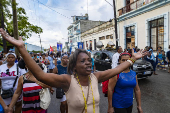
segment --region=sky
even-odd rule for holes
[[[89,17],[89,20],[99,21],[108,21],[114,17],[113,12],[113,7],[104,0],[16,0],[16,3],[17,1],[19,7],[23,7],[25,10],[29,18],[29,22],[42,28],[44,32],[40,34],[40,35],[42,42],[42,46],[47,49],[51,46],[56,46],[58,41],[64,44],[68,40],[67,35],[68,34],[67,27],[71,25],[73,21],[71,16],[80,16],[84,15],[88,12]],[[39,46],[40,46],[40,40],[38,34],[32,34],[32,37],[31,37],[25,41],[28,43],[33,44]],[[112,4],[112,0],[106,0],[109,2]],[[88,11],[87,10],[87,5],[88,7]]]

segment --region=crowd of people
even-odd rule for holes
[[[125,50],[124,53],[121,47],[122,46],[118,46],[116,55],[114,54],[112,63],[112,69],[107,70],[103,71],[95,71],[94,59],[91,57],[90,52],[82,49],[78,49],[73,52],[75,53],[68,54],[63,52],[59,52],[55,54],[51,52],[49,53],[36,54],[32,52],[28,53],[25,48],[22,39],[16,40],[11,37],[2,29],[0,29],[0,32],[3,38],[15,46],[19,50],[21,57],[17,58],[16,54],[11,52],[5,55],[6,58],[0,60],[1,64],[0,69],[0,82],[2,93],[1,91],[0,102],[5,112],[6,113],[45,113],[48,111],[40,106],[41,100],[40,95],[40,91],[45,88],[48,88],[52,95],[54,91],[53,88],[57,89],[56,90],[56,98],[60,100],[60,113],[99,113],[99,109],[100,97],[98,89],[98,83],[105,82],[103,81],[109,80],[108,89],[108,113],[132,113],[133,103],[133,90],[135,90],[135,94],[137,103],[137,108],[139,113],[143,113],[141,105],[141,94],[140,89],[138,85],[137,76],[135,72],[129,69],[130,65],[131,67],[137,59],[146,58],[148,59],[151,58],[152,52],[149,47],[144,51],[138,49],[130,50]],[[160,51],[158,52],[159,60],[161,55]],[[167,58],[169,58],[169,52],[167,53]],[[150,55],[149,53],[145,51],[149,51]],[[160,61],[158,61],[159,66]],[[168,59],[168,63],[170,59]]]
[[[154,73],[152,74],[157,75],[156,73],[156,69],[159,70],[167,70],[166,67],[168,67],[168,73],[170,73],[170,63],[169,65],[170,59],[170,44],[169,46],[169,51],[168,49],[167,53],[162,49],[163,48],[159,46],[157,49],[158,50],[153,50],[153,48],[148,46],[147,46],[143,49],[145,50],[149,53],[142,59],[144,59],[151,63],[153,67]],[[131,54],[132,50],[133,49],[127,48],[129,49],[125,49],[124,52],[127,52]],[[140,49],[136,46],[137,47],[133,48],[134,52],[138,52]],[[119,53],[118,55],[122,52],[116,52]],[[112,65],[113,67],[113,64]]]
[[[141,104],[141,94],[140,89],[138,85],[137,77],[136,73],[128,68],[122,72],[116,76],[115,76],[109,80],[108,87],[108,113],[114,113],[112,112],[119,113],[130,113],[132,112],[133,100],[133,90],[134,90],[136,98],[137,106],[139,113],[142,111]],[[144,51],[145,50],[147,54],[142,58],[140,59],[144,59],[148,61],[152,64],[154,73],[152,74],[156,75],[156,67],[158,71],[159,69],[166,70],[166,65],[168,65],[168,74],[170,71],[170,44],[169,47],[169,52],[168,50],[165,56],[165,51],[163,51],[161,47],[158,47],[157,53],[158,54],[154,55],[152,47],[145,47]],[[133,51],[136,53],[141,50],[136,47],[133,49],[128,48],[123,51],[122,47],[120,46],[119,46],[116,48],[117,52],[113,55],[112,60],[112,69],[113,69],[125,61],[131,57]]]

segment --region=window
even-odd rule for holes
[[[75,32],[78,28],[78,26],[75,26],[74,29]]]
[[[161,47],[164,48],[164,18],[160,18],[149,22],[150,28],[150,46],[154,48],[153,49],[155,52],[157,49],[157,47]]]
[[[88,42],[86,40],[86,46],[88,50]]]
[[[104,60],[109,59],[110,61],[110,59],[108,55],[104,53],[102,53],[102,60]]]
[[[101,58],[101,53],[97,52],[98,53],[95,53],[93,58],[96,59],[100,60]]]
[[[72,40],[70,38],[70,43],[72,43]]]
[[[135,26],[129,26],[131,27],[126,27],[126,48],[130,47],[131,49],[134,48],[135,48]]]
[[[99,37],[99,40],[105,40],[105,36],[101,36],[103,37]]]
[[[113,39],[113,35],[112,36],[111,34],[110,39]]]
[[[126,5],[130,4],[130,0],[126,0]]]
[[[108,35],[107,34],[106,39],[109,39],[110,37],[110,35]]]

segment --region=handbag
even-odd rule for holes
[[[40,98],[40,107],[45,110],[47,109],[50,104],[51,100],[51,98],[50,93],[48,88],[44,88],[39,92]]]
[[[18,78],[19,77],[17,76],[16,76],[15,80],[13,84],[13,87],[7,90],[3,90],[2,88],[2,92],[1,96],[3,99],[7,99],[8,98],[13,97],[14,92],[13,89],[14,88]],[[17,66],[17,74],[18,75],[18,64]]]
[[[56,88],[56,98],[58,99],[62,99],[64,94],[64,91],[60,88]]]
[[[1,104],[0,105],[0,113],[4,113],[4,110]]]

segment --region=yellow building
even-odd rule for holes
[[[114,44],[116,43],[115,36],[114,21],[115,20],[110,20],[110,21],[103,23],[102,24],[92,28],[82,33],[81,34],[81,39],[84,44],[84,49],[97,50],[96,44],[99,40],[100,41],[103,43],[104,48],[108,46],[106,45],[110,42],[113,42]]]
[[[168,47],[170,43],[170,0],[116,0],[117,19],[118,21],[118,29],[119,45],[120,45],[124,48],[130,47],[131,48],[135,48],[133,47],[137,46],[142,49],[146,46],[150,46],[154,48],[153,49],[155,52],[160,45],[165,51],[168,51]]]

